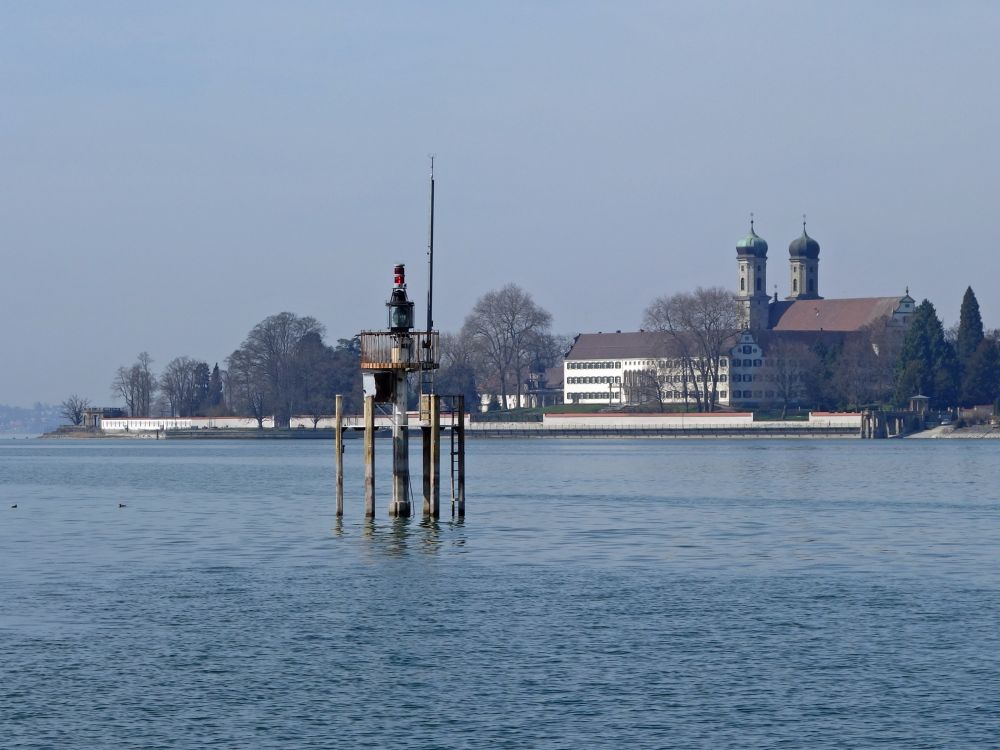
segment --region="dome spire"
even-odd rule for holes
[[[806,234],[806,218],[807,218],[805,213],[802,214],[803,224],[803,234]]]

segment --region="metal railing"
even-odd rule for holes
[[[361,370],[400,370],[413,371],[437,369],[440,361],[439,342],[439,332],[413,331],[407,334],[398,334],[385,331],[360,333],[361,351]]]

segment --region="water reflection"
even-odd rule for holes
[[[336,519],[331,529],[331,536],[338,539],[360,538],[364,549],[378,558],[401,558],[413,553],[435,556],[446,546],[464,548],[468,542],[464,519],[443,521],[425,516],[421,518],[366,519],[359,525],[345,523],[342,518]],[[352,534],[352,529],[360,529],[359,537]]]

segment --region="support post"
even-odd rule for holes
[[[343,417],[343,397],[339,393],[335,398],[335,442],[336,488],[336,516],[339,518],[343,516],[343,435],[342,429]]]
[[[429,415],[430,425],[429,431],[430,439],[430,457],[429,461],[430,475],[430,514],[433,519],[438,519],[440,515],[440,397],[437,393],[429,395],[430,403]]]
[[[391,517],[409,517],[411,513],[409,490],[408,423],[407,410],[407,378],[405,372],[401,371],[396,374],[395,395],[393,410],[393,496],[389,511]]]
[[[375,517],[375,483],[374,460],[375,456],[374,447],[374,396],[366,396],[364,402],[364,421],[365,425],[364,438],[365,484],[365,517],[370,519]]]
[[[431,430],[429,417],[428,416],[428,424],[421,427],[422,441],[422,463],[423,515],[426,517],[431,514]]]
[[[465,513],[465,429],[464,416],[465,412],[464,403],[464,395],[459,395],[456,399],[456,406],[458,410],[457,435],[458,503],[458,518],[463,520]]]

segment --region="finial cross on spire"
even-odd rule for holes
[[[807,218],[805,213],[802,214],[803,224],[803,230],[805,234],[806,228],[806,218]]]
[[[755,232],[754,231],[754,212],[750,212],[750,223],[751,233]]]

